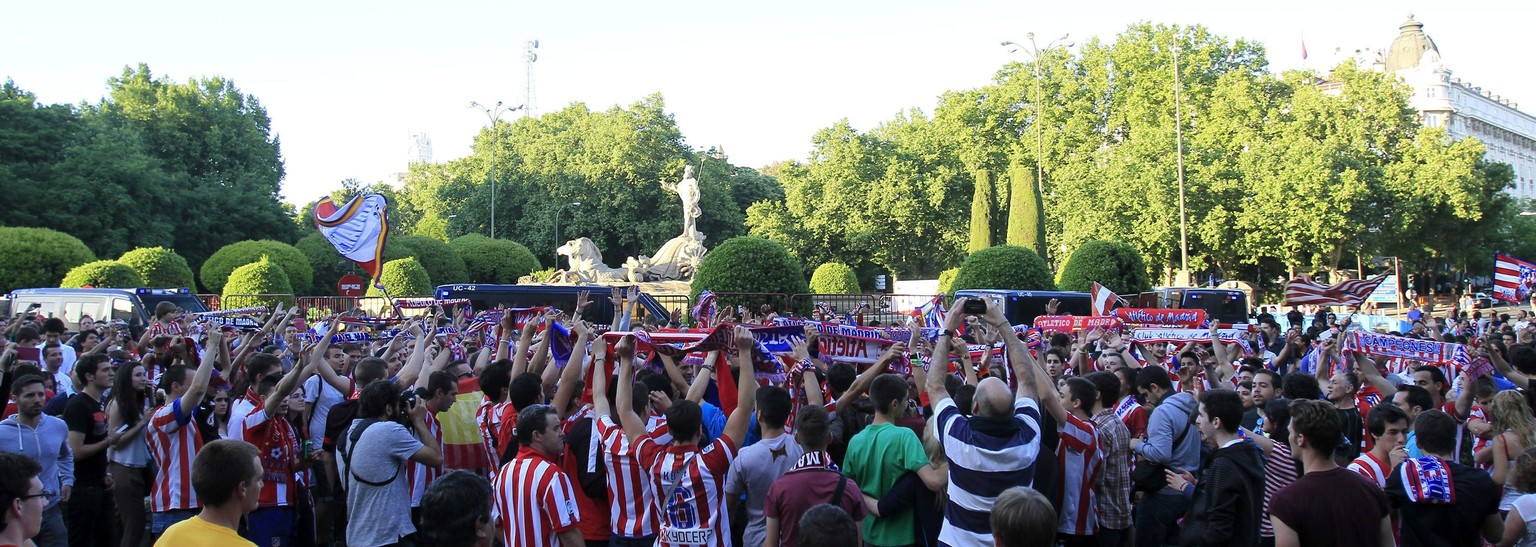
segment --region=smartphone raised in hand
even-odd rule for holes
[[[966,299],[962,306],[962,312],[968,315],[984,315],[987,311],[987,304],[984,299],[972,297]]]

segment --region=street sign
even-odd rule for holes
[[[337,290],[341,296],[356,297],[364,296],[365,286],[365,280],[359,276],[352,274],[348,274],[341,277],[337,285]]]
[[[1388,275],[1384,281],[1369,295],[1367,301],[1375,303],[1398,303],[1398,277],[1395,275]]]

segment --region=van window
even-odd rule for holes
[[[132,305],[128,300],[121,298],[114,298],[112,301],[112,307],[111,318],[115,321],[124,321],[131,324],[138,322]]]

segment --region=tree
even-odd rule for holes
[[[468,280],[475,283],[496,283],[505,284],[516,283],[519,278],[540,268],[540,263],[527,248],[513,241],[502,239],[494,240],[480,234],[468,234],[454,239],[450,243],[451,248],[462,258],[467,270]]]
[[[694,300],[701,291],[708,290],[718,293],[773,293],[787,295],[809,292],[809,287],[804,276],[803,266],[779,244],[759,237],[741,236],[726,241],[705,255],[690,286],[690,300]],[[787,302],[767,297],[741,297],[723,296],[719,301],[720,305],[748,305],[754,308],[760,304],[769,304],[783,312]]]
[[[293,291],[284,268],[265,256],[260,256],[256,261],[239,266],[232,271],[223,287],[221,298],[221,305],[226,308],[237,308],[255,306],[293,305]]]
[[[230,244],[218,249],[203,265],[200,272],[200,279],[205,288],[211,291],[222,292],[225,283],[234,270],[241,266],[253,263],[265,257],[285,271],[285,282],[289,283],[290,291],[297,291],[307,294],[311,286],[314,273],[305,255],[292,246],[278,241],[268,240],[242,241]]]
[[[379,282],[387,291],[389,297],[412,297],[429,296],[433,295],[434,285],[425,268],[414,258],[405,258],[384,263],[382,267],[379,278]],[[384,292],[379,290],[375,285],[370,284],[366,296],[385,296]]]
[[[1045,215],[1034,179],[1033,173],[1023,165],[1015,164],[1008,169],[1010,184],[1010,199],[1007,229],[1007,244],[1029,248],[1034,250],[1043,257],[1047,256],[1045,237],[1046,233],[1044,221]]]
[[[861,292],[856,272],[846,264],[830,262],[821,265],[814,272],[810,281],[810,291],[817,294],[860,294]]]
[[[79,288],[83,287],[100,288],[131,288],[147,286],[141,276],[132,268],[119,262],[110,260],[98,260],[75,267],[66,274],[60,284],[61,288]]]
[[[1126,243],[1092,240],[1076,249],[1059,272],[1056,281],[1060,291],[1089,292],[1095,281],[1119,294],[1133,294],[1151,290],[1151,285],[1145,260],[1136,248]]]
[[[992,246],[991,228],[992,220],[992,198],[991,191],[992,187],[988,172],[984,170],[978,170],[975,175],[973,186],[973,193],[971,205],[970,232],[968,250],[972,253]]]
[[[409,256],[415,257],[426,270],[430,278],[437,284],[455,284],[468,282],[469,278],[464,259],[460,257],[448,243],[428,237],[411,235],[388,238],[389,240],[402,246]]]
[[[973,253],[963,261],[951,286],[951,290],[980,289],[1054,290],[1055,286],[1044,259],[1032,250],[1022,247],[1004,245],[992,247]]]
[[[131,268],[142,280],[143,286],[163,288],[195,287],[195,280],[191,269],[184,258],[167,248],[157,246],[146,248],[137,248],[122,255],[117,261]]]
[[[955,279],[958,274],[960,269],[958,267],[945,270],[938,275],[938,294],[953,295],[954,291],[953,284]]]
[[[67,234],[44,228],[10,227],[0,227],[0,294],[8,293],[15,289],[49,287],[57,286],[67,273],[77,266],[95,260],[93,253],[79,239]]]

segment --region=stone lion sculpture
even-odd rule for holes
[[[557,272],[557,279],[561,282],[572,283],[639,282],[644,280],[642,274],[633,268],[611,268],[603,262],[600,250],[589,238],[582,237],[568,242],[556,250],[557,255],[566,256],[568,260],[568,268]]]

